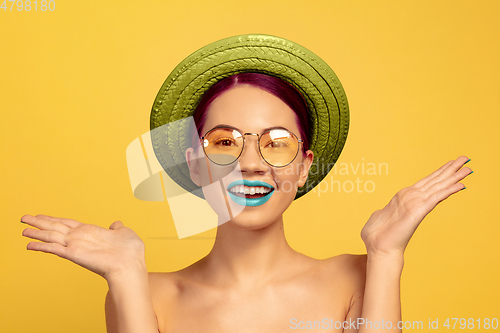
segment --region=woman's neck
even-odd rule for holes
[[[217,285],[231,286],[241,288],[255,288],[268,282],[279,273],[287,272],[291,262],[303,256],[292,249],[285,239],[282,215],[278,220],[265,227],[251,230],[240,227],[230,221],[218,227],[215,243],[211,252],[200,262],[205,280]]]

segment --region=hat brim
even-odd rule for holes
[[[349,123],[349,109],[346,96],[338,77],[325,62],[312,52],[297,44],[282,38],[266,35],[242,35],[227,38],[208,45],[191,54],[177,66],[164,82],[154,102],[151,114],[151,130],[172,122],[192,116],[199,101],[205,92],[214,84],[224,78],[238,73],[249,72],[268,74],[282,79],[298,89],[305,99],[309,110],[310,122],[309,147],[314,153],[314,159],[305,185],[298,190],[295,200],[318,185],[336,163],[347,139]],[[164,133],[152,131],[152,141],[155,154],[162,166],[177,165],[164,169],[173,180],[185,189],[203,198],[203,194],[200,188],[192,182],[185,158],[185,150],[191,146],[190,139],[180,131],[176,133]]]

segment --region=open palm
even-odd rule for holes
[[[464,189],[464,185],[459,182],[473,171],[469,167],[461,168],[469,159],[464,155],[455,160],[449,161],[433,173],[414,184],[399,191],[384,208],[373,213],[362,230],[361,235],[368,252],[377,253],[402,253],[407,245],[411,237],[425,216],[436,207],[436,205],[458,191]]]
[[[111,275],[121,274],[135,265],[144,265],[144,244],[134,231],[126,227],[119,221],[115,222],[107,229],[94,225],[82,223],[72,219],[53,217],[45,215],[24,215],[21,221],[39,229],[27,228],[23,230],[23,236],[42,241],[43,242],[30,242],[27,246],[28,250],[40,251],[53,254],[71,261],[85,268],[102,276],[107,279]]]

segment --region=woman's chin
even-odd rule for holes
[[[220,226],[225,226],[229,228],[235,228],[243,230],[255,230],[264,229],[282,220],[281,216],[275,216],[274,218],[270,216],[262,216],[262,214],[256,214],[256,212],[251,212],[253,207],[246,207],[243,212],[234,217],[230,220],[224,223]]]

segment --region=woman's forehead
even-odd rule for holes
[[[278,126],[284,127],[298,135],[297,118],[293,110],[279,98],[266,91],[259,88],[247,85],[241,85],[224,92],[213,101],[207,110],[207,116],[203,130],[205,132],[218,125],[225,124],[238,128],[244,132],[261,133],[267,128]]]

